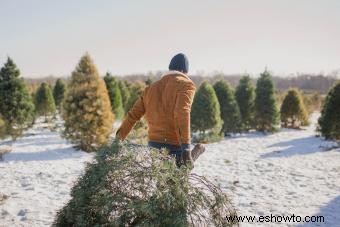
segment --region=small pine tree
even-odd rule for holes
[[[200,131],[201,136],[205,136],[206,130],[212,129],[217,127],[221,124],[220,111],[220,106],[216,94],[212,85],[205,81],[201,85],[197,91],[194,98],[191,111],[191,126],[194,131]]]
[[[54,100],[50,86],[46,83],[45,82],[41,84],[37,91],[35,95],[35,106],[36,114],[39,116],[44,116],[46,121],[47,121],[47,116],[55,114],[56,108]]]
[[[281,121],[284,127],[289,127],[296,128],[300,127],[300,125],[304,126],[308,125],[308,115],[302,98],[300,92],[296,89],[290,89],[285,97],[281,106],[281,111],[280,109],[281,117]]]
[[[226,81],[222,80],[219,81],[214,84],[214,89],[216,93],[220,106],[221,118],[223,121],[222,130],[220,130],[224,132],[224,135],[228,135],[230,133],[235,133],[240,131],[241,127],[241,118],[239,108],[235,98],[233,89],[230,86]]]
[[[133,106],[138,99],[142,94],[145,88],[145,84],[141,82],[137,82],[132,85],[131,84],[130,92],[130,96],[128,101],[125,107],[125,112],[127,113]]]
[[[8,134],[15,140],[26,129],[31,125],[34,115],[34,106],[30,95],[27,89],[26,85],[24,81],[20,76],[20,72],[19,70],[11,58],[8,57],[7,61],[1,69],[0,72],[0,113],[5,121],[6,121],[8,126],[7,129]]]
[[[64,136],[76,145],[76,147],[85,151],[95,151],[98,147],[107,142],[112,130],[114,120],[114,116],[111,110],[110,102],[107,90],[104,81],[99,76],[97,69],[89,55],[85,54],[80,60],[80,61],[72,75],[63,103],[63,111],[62,115],[65,122]]]
[[[153,79],[152,81],[151,77],[149,77],[145,80],[145,84],[148,86],[152,84],[153,83]]]
[[[255,105],[255,89],[253,85],[249,76],[245,76],[240,79],[239,84],[236,89],[235,95],[239,108],[241,116],[242,125],[242,129],[246,131],[247,131],[254,127],[254,123],[255,111],[254,107]]]
[[[130,93],[129,90],[124,82],[125,81],[119,81],[118,84],[120,91],[122,99],[122,102],[124,110],[126,110],[126,108],[128,101],[130,97]]]
[[[339,142],[340,140],[340,82],[336,82],[338,83],[331,89],[327,95],[326,99],[321,112],[321,115],[318,121],[319,125],[319,129],[321,133],[326,139],[330,139],[335,140]]]
[[[276,130],[279,123],[280,118],[278,109],[274,93],[274,87],[271,74],[266,70],[259,76],[261,77],[257,80],[256,89],[255,110],[256,116],[256,120],[255,118],[257,129],[260,131],[265,131],[272,132]]]
[[[60,111],[61,104],[63,100],[65,92],[65,83],[60,79],[58,79],[55,84],[54,88],[53,89],[53,95],[55,102],[55,104],[59,111]]]
[[[123,117],[124,113],[122,98],[118,84],[114,77],[109,73],[106,73],[104,79],[109,96],[112,110],[115,115],[115,116],[117,119],[121,119]]]

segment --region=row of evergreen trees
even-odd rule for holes
[[[66,86],[64,82],[60,79],[58,79],[52,89],[51,85],[44,82],[40,84],[40,85],[36,91],[32,93],[33,101],[34,99],[35,113],[35,117],[44,116],[46,122],[50,121],[50,118],[54,116],[57,110],[60,112],[61,110],[62,102],[65,94],[66,88]]]
[[[50,86],[46,83],[42,83],[35,93],[30,94],[24,81],[20,75],[20,71],[12,59],[8,57],[6,62],[0,71],[0,137],[11,136],[14,140],[21,135],[23,131],[32,125],[37,116],[45,116],[46,120],[47,117],[54,114],[56,110],[56,107],[59,108],[61,104],[65,90],[65,84],[59,79],[54,87],[53,92]]]
[[[113,116],[112,111],[117,118],[122,118],[125,112],[124,107],[127,109],[138,97],[136,94],[131,101],[131,96],[127,84],[122,81],[116,81],[114,77],[108,73],[103,80],[99,77],[97,70],[89,55],[85,55],[80,61],[76,69],[72,74],[72,78],[67,90],[64,82],[60,79],[57,80],[53,88],[47,83],[42,83],[37,90],[30,94],[19,70],[11,58],[8,58],[7,61],[1,69],[0,74],[0,139],[10,135],[14,140],[21,135],[24,130],[33,125],[36,117],[44,116],[46,121],[50,120],[52,116],[55,116],[56,111],[62,112],[65,122],[65,127],[64,136],[84,150],[92,150],[97,146],[104,143],[107,139],[112,129]],[[129,89],[135,89],[135,85]]]
[[[224,80],[217,81],[213,86],[207,82],[203,82],[198,89],[194,99],[191,115],[191,123],[193,131],[199,131],[201,136],[205,136],[206,131],[214,132],[214,129],[221,128],[220,133],[224,133],[224,135],[255,129],[261,131],[272,132],[278,129],[280,122],[280,115],[283,126],[297,128],[308,123],[308,115],[299,91],[295,89],[290,89],[287,94],[281,106],[281,110],[279,110],[275,97],[275,91],[271,75],[266,69],[257,81],[256,88],[252,85],[251,80],[249,76],[245,76],[239,81],[239,85],[236,87],[236,91]]]
[[[95,150],[101,144],[106,142],[112,130],[112,125],[114,118],[121,118],[132,106],[143,91],[145,84],[141,83],[130,84],[122,81],[117,81],[109,72],[105,76],[103,81],[100,77],[91,57],[87,53],[81,59],[73,73],[67,88],[62,80],[58,79],[53,89],[46,83],[42,83],[33,96],[30,95],[23,80],[20,76],[20,72],[10,57],[0,71],[0,136],[9,135],[15,139],[28,127],[32,125],[36,116],[51,116],[58,110],[63,110],[62,115],[65,121],[64,136],[82,149],[88,151]],[[207,131],[217,131],[226,135],[232,133],[246,131],[253,129],[272,132],[279,128],[280,116],[283,127],[297,127],[308,124],[308,115],[299,91],[295,89],[290,89],[283,101],[280,112],[276,102],[271,74],[266,70],[261,75],[256,84],[256,89],[252,84],[249,76],[244,76],[239,82],[236,91],[224,80],[217,81],[213,86],[206,82],[202,83],[195,96],[191,114],[191,123],[193,131],[200,131],[202,136]],[[327,117],[335,111],[333,106],[339,103],[332,100],[337,98],[327,98],[320,120],[319,120],[321,131],[327,138],[337,138],[331,129],[338,130],[339,125],[331,123],[336,117]],[[332,97],[337,94],[335,86],[328,97]]]

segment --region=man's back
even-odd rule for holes
[[[201,144],[196,144],[193,150],[190,150],[191,139],[190,136],[190,117],[191,107],[195,92],[195,85],[186,74],[188,73],[189,65],[188,60],[184,54],[180,53],[173,57],[169,65],[169,72],[160,79],[146,88],[141,96],[136,102],[132,108],[127,114],[121,126],[117,131],[116,135],[119,140],[124,140],[135,124],[144,114],[150,128],[148,133],[149,139],[149,146],[158,149],[165,148],[169,150],[169,153],[176,156],[176,162],[178,166],[189,163],[193,167],[193,161],[197,159],[199,155],[203,153],[205,149]]]
[[[195,89],[194,83],[184,74],[174,71],[170,71],[170,72],[162,76],[162,78],[151,85],[146,90],[143,97],[143,100],[145,108],[145,117],[149,126],[149,140],[156,142],[167,143],[177,145],[183,143],[176,133],[178,125],[176,117],[180,118],[184,116],[177,116],[177,112],[184,108],[191,107],[192,99]],[[185,93],[189,96],[185,103],[179,106],[178,101],[179,95]],[[190,118],[188,120],[190,124]]]
[[[128,113],[121,127],[117,133],[120,138],[124,139],[134,125],[144,114],[149,127],[149,141],[177,145],[186,144],[190,144],[190,111],[195,91],[195,85],[186,75],[177,71],[170,71],[159,80],[147,87],[140,98]]]

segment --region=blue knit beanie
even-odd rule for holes
[[[184,73],[188,73],[189,69],[189,63],[187,58],[184,54],[180,53],[176,55],[171,59],[171,61],[169,65],[169,70],[173,70],[180,71]]]

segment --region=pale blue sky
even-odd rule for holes
[[[276,74],[286,74],[300,72],[329,72],[340,68],[340,1],[336,0],[212,0],[173,0],[169,1],[153,0],[134,1],[130,0],[119,1],[97,0],[0,0],[0,65],[4,63],[7,55],[11,56],[20,68],[24,76],[33,77],[45,76],[52,74],[58,76],[69,75],[82,55],[87,51],[91,54],[101,74],[107,71],[117,74],[145,73],[149,71],[166,70],[171,57],[179,51],[188,55],[190,64],[190,73],[220,71],[227,73],[241,73],[246,71],[252,74],[256,74],[263,70],[266,66]]]

